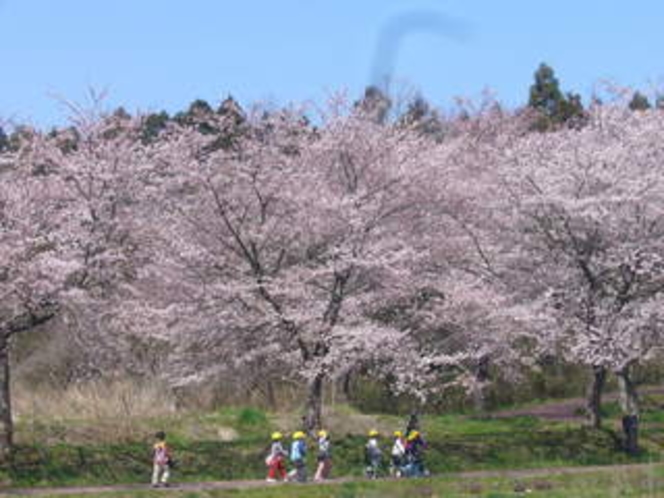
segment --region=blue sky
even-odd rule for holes
[[[601,78],[648,90],[664,81],[664,1],[566,0],[557,1],[501,0],[143,0],[0,0],[0,117],[47,126],[65,121],[65,114],[54,95],[82,102],[89,87],[109,90],[108,106],[124,105],[129,111],[179,110],[198,97],[215,104],[231,93],[244,104],[265,100],[279,104],[307,100],[320,100],[333,91],[347,89],[354,98],[374,78],[373,73],[391,70],[395,90],[416,89],[436,105],[449,106],[455,96],[477,97],[485,87],[493,88],[500,100],[512,106],[525,102],[535,67],[544,60],[554,67],[564,89],[576,91],[587,97]]]

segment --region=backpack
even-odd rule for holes
[[[157,443],[154,447],[154,461],[159,465],[167,465],[173,467],[175,463],[172,457],[168,448],[165,443]]]

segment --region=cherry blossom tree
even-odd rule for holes
[[[148,164],[145,148],[140,145],[138,126],[127,117],[121,116],[107,118],[82,116],[72,129],[47,134],[35,132],[25,137],[17,154],[3,157],[3,172],[0,187],[1,257],[2,309],[0,313],[0,421],[0,448],[5,455],[12,446],[12,424],[9,385],[9,348],[11,337],[17,333],[31,330],[67,309],[67,317],[76,316],[76,322],[84,325],[78,338],[85,343],[90,358],[97,365],[119,365],[116,346],[122,336],[109,333],[109,317],[121,316],[120,310],[133,309],[133,321],[140,321],[140,316],[128,303],[140,300],[139,272],[147,263],[147,243],[138,236],[142,218],[136,214],[140,201],[142,164]]]
[[[545,136],[525,132],[525,119],[490,109],[450,126],[447,140],[427,153],[434,155],[430,177],[423,190],[428,216],[417,234],[421,249],[429,250],[429,276],[420,275],[450,307],[440,317],[432,313],[424,330],[431,330],[431,324],[441,323],[442,341],[425,334],[429,365],[441,364],[461,370],[475,363],[479,382],[486,372],[484,358],[504,358],[501,371],[520,363],[525,367],[541,354],[555,354],[592,367],[594,380],[589,390],[589,410],[592,425],[599,425],[599,397],[608,370],[618,375],[625,413],[633,417],[638,411],[630,367],[650,357],[655,348],[662,346],[660,309],[661,291],[661,231],[662,195],[658,164],[662,151],[657,139],[659,124],[655,115],[633,117],[617,107],[596,108],[589,130],[565,131]],[[463,344],[478,354],[474,361],[464,354]],[[475,382],[476,399],[481,402],[481,383]],[[458,341],[448,330],[458,331]]]
[[[429,145],[424,159],[425,171],[416,192],[420,215],[405,222],[401,228],[402,233],[412,241],[414,252],[420,256],[411,266],[410,280],[417,283],[417,292],[401,321],[414,343],[411,361],[402,363],[407,365],[401,387],[407,391],[417,390],[417,394],[423,401],[439,395],[450,388],[461,388],[472,396],[477,410],[482,413],[486,409],[485,392],[491,380],[491,371],[498,372],[505,378],[516,380],[527,361],[514,346],[519,324],[505,310],[510,304],[500,256],[501,249],[494,241],[494,235],[501,232],[504,218],[494,207],[500,195],[498,171],[495,166],[496,154],[527,129],[527,123],[502,111],[489,96],[482,101],[479,108],[470,109],[463,118],[447,123],[448,133],[444,142]]]
[[[227,359],[230,354],[235,362],[260,361],[286,365],[307,383],[306,424],[309,428],[320,425],[323,383],[362,358],[388,356],[398,345],[402,332],[373,321],[366,311],[371,303],[393,293],[407,281],[404,271],[412,255],[398,228],[406,212],[414,206],[411,186],[418,176],[420,138],[391,127],[380,126],[346,109],[331,108],[314,130],[296,111],[249,117],[252,132],[233,150],[208,149],[208,138],[189,130],[176,130],[163,151],[166,205],[159,225],[165,228],[164,257],[181,276],[180,292],[189,294],[190,310],[199,320],[180,336],[183,346],[210,352],[212,357]],[[194,380],[223,368],[223,362],[208,361],[191,373]]]
[[[15,155],[3,155],[3,170],[0,174],[0,377],[0,452],[3,459],[7,457],[12,446],[13,430],[11,412],[9,355],[11,340],[14,335],[31,329],[51,319],[58,311],[57,291],[66,275],[67,267],[60,258],[61,253],[57,238],[52,233],[52,214],[57,208],[57,196],[49,184],[47,177],[25,164]]]
[[[525,136],[502,151],[498,166],[503,172],[505,213],[510,213],[514,230],[501,234],[515,237],[508,263],[519,315],[532,325],[531,339],[545,349],[592,368],[592,380],[588,394],[589,423],[597,428],[600,424],[600,398],[607,372],[615,371],[623,392],[623,408],[628,416],[638,416],[636,392],[630,378],[630,368],[649,357],[654,348],[662,345],[662,298],[664,290],[664,184],[660,165],[664,155],[661,143],[662,124],[655,112],[632,115],[617,107],[607,106],[595,109],[588,127],[580,131],[563,131],[545,136],[534,134]]]

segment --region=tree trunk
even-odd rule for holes
[[[322,428],[322,406],[323,384],[323,374],[319,372],[308,384],[308,390],[305,410],[306,410],[304,418],[304,428],[307,433],[313,433],[316,428]]]
[[[489,379],[489,357],[485,355],[480,358],[477,363],[474,370],[474,381],[472,388],[472,395],[475,411],[478,415],[482,416],[486,415],[487,410],[486,401],[486,389]]]
[[[413,411],[410,415],[406,427],[406,436],[408,436],[411,432],[417,430],[418,432],[420,428],[419,413],[418,411]]]
[[[12,335],[30,330],[51,320],[59,312],[59,305],[57,301],[46,298],[34,303],[25,303],[25,312],[17,315],[7,322],[1,324],[0,329],[0,462],[6,461],[11,455],[13,440],[13,425],[11,405],[9,342]]]
[[[601,426],[601,415],[600,411],[601,405],[601,396],[606,380],[606,376],[607,372],[605,367],[595,365],[592,368],[592,378],[588,389],[586,409],[587,411],[587,421],[589,426],[598,430]]]
[[[11,408],[10,385],[10,373],[9,354],[8,339],[5,334],[0,334],[0,462],[5,462],[9,457],[11,452],[13,440],[13,425]]]
[[[619,400],[623,413],[622,423],[625,440],[625,450],[631,455],[636,455],[638,450],[639,403],[636,388],[630,377],[629,367],[626,367],[616,372],[619,386],[620,394]]]
[[[342,387],[342,392],[345,398],[346,402],[350,401],[352,394],[351,389],[352,391],[353,369],[349,369],[343,376],[341,381]]]
[[[271,378],[268,377],[265,388],[266,392],[266,397],[267,403],[271,410],[276,412],[278,410],[275,392],[274,389],[274,384]]]
[[[480,382],[476,381],[472,387],[472,396],[475,414],[476,413],[478,416],[483,417],[487,414],[486,397],[486,386],[484,382]]]

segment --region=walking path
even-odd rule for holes
[[[645,469],[662,464],[632,464],[626,465],[591,466],[577,467],[553,467],[534,469],[504,470],[490,471],[475,471],[444,474],[445,477],[463,480],[471,480],[489,478],[506,478],[515,479],[533,477],[549,477],[555,475],[574,475],[601,472],[608,473],[641,469]],[[26,496],[93,495],[112,492],[131,492],[144,491],[152,489],[148,484],[126,484],[120,485],[77,487],[14,489],[0,491],[0,497]],[[176,490],[180,492],[189,492],[215,490],[238,490],[288,485],[305,486],[314,486],[336,484],[358,480],[358,478],[338,478],[318,483],[298,484],[269,484],[262,480],[250,481],[227,481],[188,483],[179,483],[172,487],[155,489],[155,491],[163,491]]]
[[[508,418],[516,416],[531,416],[550,420],[569,421],[577,420],[581,421],[584,418],[585,398],[575,398],[553,401],[535,405],[531,407],[526,407],[515,409],[501,410],[490,414],[495,418]],[[659,386],[643,387],[639,391],[639,395],[664,394],[664,387]],[[614,401],[618,399],[618,393],[609,393],[602,396],[602,402],[610,401]]]

